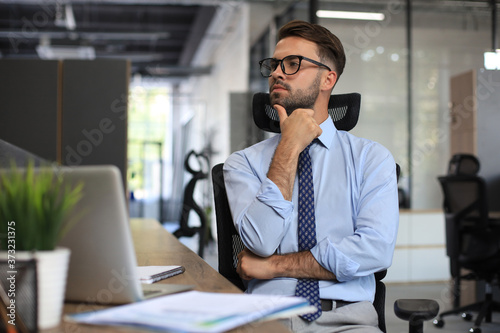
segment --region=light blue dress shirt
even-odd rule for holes
[[[373,273],[386,269],[391,265],[396,240],[399,219],[398,196],[395,162],[390,152],[380,144],[336,129],[332,120],[328,119],[320,125],[323,131],[318,141],[310,149],[313,170],[317,237],[318,244],[310,250],[316,260],[325,268],[334,273],[338,281],[320,281],[320,298],[349,301],[374,301],[375,281]],[[240,151],[231,154],[224,164],[224,178],[233,220],[245,246],[255,254],[265,257],[275,254],[293,253],[298,251],[297,231],[298,191],[297,177],[294,185],[292,202],[285,200],[277,186],[266,175],[281,135],[277,135]],[[297,280],[293,278],[277,278],[270,280],[250,280],[248,288],[249,293],[294,295]]]

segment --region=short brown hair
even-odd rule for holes
[[[334,63],[338,78],[342,74],[346,60],[343,46],[340,40],[336,36],[323,26],[299,20],[293,20],[282,27],[278,33],[278,41],[287,37],[300,37],[315,43],[318,45],[319,56],[322,61],[329,60]]]

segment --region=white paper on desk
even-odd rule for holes
[[[310,312],[314,310],[305,299],[297,297],[239,294],[211,293],[195,291],[185,292],[185,293],[169,295],[131,304],[111,308],[94,312],[89,312],[70,315],[69,319],[80,323],[104,325],[131,325],[135,326],[186,332],[222,332],[250,322],[265,319],[270,316],[277,318],[281,312],[288,316]]]

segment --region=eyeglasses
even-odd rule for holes
[[[299,70],[303,59],[314,64],[320,67],[324,67],[330,71],[332,70],[326,65],[312,59],[303,56],[295,55],[289,55],[280,60],[273,58],[267,58],[259,61],[261,75],[264,77],[270,77],[280,64],[282,72],[287,75],[291,75],[296,74]]]

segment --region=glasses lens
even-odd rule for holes
[[[275,59],[271,58],[266,58],[260,62],[260,68],[262,76],[267,77],[271,76],[271,73],[275,70],[277,66],[277,62]]]
[[[262,76],[266,77],[270,77],[271,75],[276,69],[280,62],[282,63],[282,69],[285,75],[292,75],[298,72],[300,68],[302,58],[299,56],[292,55],[286,57],[281,60],[279,60],[272,58],[267,58],[260,61],[260,68]]]
[[[284,68],[284,73],[287,75],[291,75],[297,73],[300,67],[301,62],[301,58],[297,56],[292,55],[284,58],[282,61]]]

